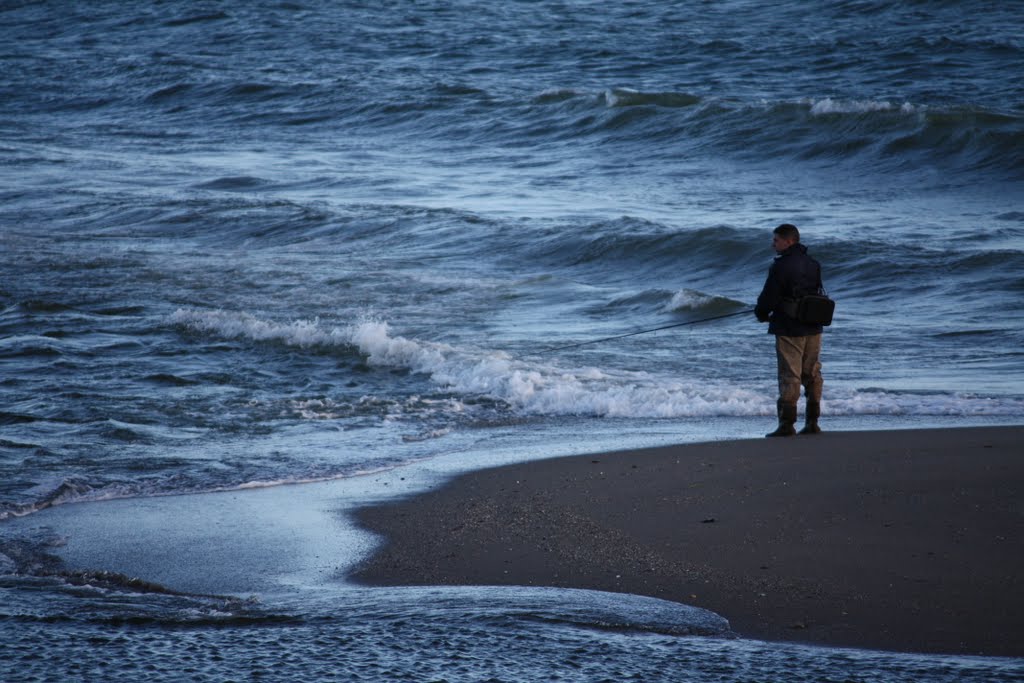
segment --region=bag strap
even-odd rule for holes
[[[826,296],[828,296],[827,292],[824,287],[821,275],[821,268],[820,263],[812,258],[808,259],[817,267],[817,293]]]
[[[801,272],[802,276],[808,274],[808,267],[812,266],[817,268],[817,284],[815,293],[827,296],[827,293],[823,285],[821,274],[821,266],[816,260],[808,256],[802,267]],[[809,292],[803,292],[793,283],[790,288],[790,294],[787,298],[794,301],[797,301]]]

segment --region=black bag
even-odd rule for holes
[[[823,292],[819,293],[804,295],[796,302],[795,318],[805,324],[829,326],[831,324],[835,307],[835,302]]]
[[[805,294],[798,290],[792,292],[790,296],[782,301],[781,310],[787,315],[803,324],[828,326],[831,324],[836,303],[828,296],[821,279],[820,268],[815,261],[809,260],[818,269],[817,278],[817,292],[809,294]]]

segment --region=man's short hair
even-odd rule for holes
[[[791,240],[795,243],[800,242],[800,235],[797,227],[791,224],[786,223],[780,225],[774,229],[774,233],[787,240]]]

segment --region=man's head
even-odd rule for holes
[[[794,244],[799,243],[800,237],[798,229],[794,225],[786,223],[780,225],[773,230],[772,246],[777,253],[783,252]]]

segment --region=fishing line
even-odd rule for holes
[[[753,313],[755,309],[748,309],[746,310],[695,320],[672,324],[650,329],[647,329],[629,333],[591,340],[548,349],[540,351],[541,354],[574,348],[586,345],[594,344],[657,331],[678,327],[697,324],[736,316],[740,315]]]

